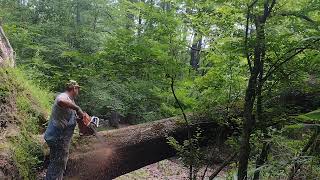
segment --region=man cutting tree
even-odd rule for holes
[[[46,130],[44,138],[46,141],[50,149],[50,161],[47,172],[46,176],[46,180],[62,180],[64,171],[65,171],[68,158],[70,144],[71,140],[76,124],[76,120],[77,116],[81,119],[84,115],[84,113],[79,106],[76,105],[74,101],[75,97],[77,97],[79,93],[80,87],[76,81],[71,80],[67,83],[65,92],[62,93],[57,96],[54,103],[48,126]]]

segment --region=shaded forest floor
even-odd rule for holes
[[[144,167],[132,172],[128,173],[117,178],[114,180],[181,180],[188,179],[188,175],[189,171],[187,167],[183,166],[183,164],[179,159],[175,158],[170,158]],[[226,179],[226,174],[222,171],[215,180],[219,180]],[[213,169],[209,168],[208,169],[205,178],[207,180],[209,176],[213,173]],[[204,167],[202,170],[201,168],[199,175],[203,176],[202,175],[204,171]],[[200,176],[199,179],[201,179]]]

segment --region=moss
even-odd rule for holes
[[[52,94],[47,91],[40,88],[29,80],[24,77],[26,77],[22,71],[18,69],[0,69],[0,99],[4,102],[0,105],[6,106],[6,109],[10,109],[8,116],[12,115],[16,117],[16,122],[7,122],[19,127],[15,128],[20,131],[17,135],[11,138],[9,142],[11,155],[15,165],[18,169],[20,176],[24,179],[35,179],[36,170],[42,165],[43,154],[44,155],[42,147],[33,137],[33,135],[41,133],[43,129],[43,125],[47,119],[53,98]]]

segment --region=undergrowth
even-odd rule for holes
[[[17,122],[7,122],[17,126],[17,131],[19,131],[16,135],[10,138],[10,150],[12,158],[19,172],[20,177],[24,179],[36,179],[36,170],[42,166],[43,150],[41,144],[33,136],[40,133],[44,130],[43,124],[46,123],[52,101],[53,96],[47,91],[40,88],[29,80],[24,77],[26,77],[23,71],[18,69],[0,69],[0,98],[4,104],[13,109],[11,113],[15,118]]]

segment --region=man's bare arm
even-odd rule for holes
[[[81,108],[72,102],[71,102],[67,100],[61,99],[57,101],[58,105],[64,108],[68,108],[76,111],[78,116],[81,118],[82,118],[84,112],[81,109]]]
[[[59,99],[61,100],[57,100],[59,101],[57,102],[59,106],[63,107],[64,108],[68,108],[73,110],[77,110],[76,111],[80,109],[80,107],[73,103],[67,100]]]

